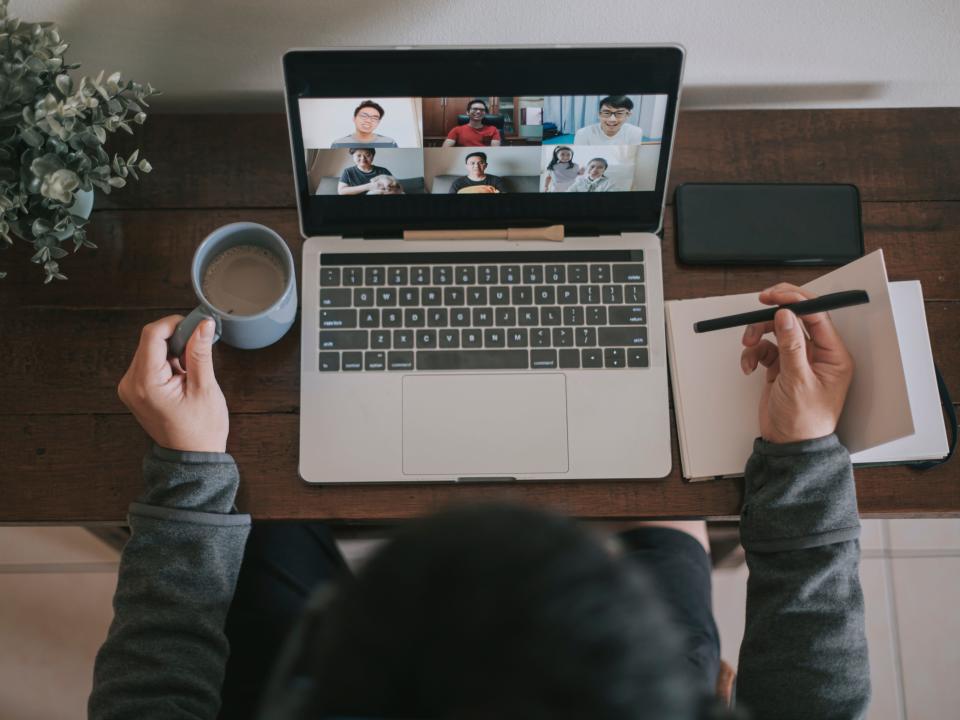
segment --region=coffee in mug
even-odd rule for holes
[[[269,249],[255,245],[237,245],[227,249],[212,259],[205,271],[201,286],[203,294],[211,304],[226,314],[242,316],[256,315],[270,308],[283,294],[286,287],[286,278],[283,262]]]

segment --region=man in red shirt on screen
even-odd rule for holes
[[[478,98],[470,101],[467,107],[468,123],[452,128],[443,143],[443,147],[464,146],[474,147],[485,146],[501,146],[501,136],[499,130],[491,125],[483,125],[483,119],[485,114],[489,113],[488,104],[483,100]]]

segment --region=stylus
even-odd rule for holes
[[[766,309],[705,320],[694,323],[694,332],[700,333],[769,321],[773,320],[777,311],[781,309],[788,309],[799,315],[803,315],[834,310],[845,307],[868,303],[870,298],[865,290],[852,290],[827,294],[813,299],[771,307]]]

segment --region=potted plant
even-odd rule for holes
[[[61,246],[72,241],[74,253],[82,247],[97,247],[86,238],[85,226],[92,208],[94,187],[110,194],[112,189],[124,187],[129,178],[139,179],[138,172],[149,173],[152,165],[136,150],[124,159],[115,153],[112,160],[104,148],[108,135],[120,130],[133,134],[133,124],[144,124],[148,97],[158,93],[150,86],[121,80],[120,73],[80,78],[77,83],[68,73],[80,66],[63,61],[68,45],[62,42],[57,26],[51,23],[27,23],[7,15],[8,0],[0,0],[0,191],[0,247],[10,247],[14,236],[32,244],[35,251],[31,261],[42,265],[47,283],[54,279],[66,280],[57,262],[69,253]]]

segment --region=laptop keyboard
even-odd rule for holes
[[[399,258],[417,260],[415,254],[380,259],[374,254],[360,256],[364,264],[340,264],[345,256],[321,255],[319,303],[319,370],[326,372],[366,371],[527,370],[595,368],[648,368],[648,332],[643,253],[635,251],[610,253],[630,260],[596,261],[597,251],[586,261],[434,264],[425,262],[392,263]],[[576,257],[575,251],[549,254]]]

